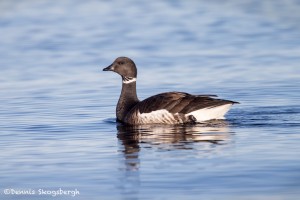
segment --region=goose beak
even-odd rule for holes
[[[113,65],[112,63],[111,65],[110,65],[107,67],[102,70],[104,71],[113,71],[114,70]]]

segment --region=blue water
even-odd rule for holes
[[[86,0],[40,1],[30,0],[26,1],[9,0],[0,2],[0,115],[0,199],[53,199],[50,194],[38,194],[39,189],[51,191],[77,189],[80,193],[73,197],[69,195],[57,195],[54,199],[226,199],[298,199],[300,195],[300,61],[300,2],[291,0],[200,1],[104,1]],[[189,126],[149,126],[127,127],[115,122],[115,107],[121,90],[121,79],[116,74],[100,71],[120,55],[132,58],[138,66],[137,90],[140,100],[163,91],[182,91],[194,94],[216,94],[221,98],[239,101],[228,114],[225,121]],[[15,194],[25,190],[34,190],[37,194]]]

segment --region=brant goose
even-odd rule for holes
[[[116,109],[116,114],[117,120],[124,123],[133,125],[140,124],[180,124],[200,122],[216,119],[224,119],[224,116],[233,104],[238,103],[233,101],[211,98],[217,95],[193,95],[182,92],[170,92],[158,94],[141,101],[137,98],[136,87],[137,69],[135,63],[130,58],[124,57],[119,57],[109,66],[103,69],[103,71],[112,71],[121,75],[123,84],[121,94]]]

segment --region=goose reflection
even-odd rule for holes
[[[118,133],[117,136],[121,145],[121,150],[124,154],[126,170],[135,171],[139,169],[140,162],[139,157],[139,153],[142,148],[154,148],[166,150],[190,150],[194,148],[195,144],[200,142],[204,144],[201,150],[205,148],[211,149],[224,144],[230,139],[229,127],[227,122],[223,120],[215,120],[204,124],[188,125],[149,125],[141,125],[131,126],[120,124],[117,125],[117,129]]]

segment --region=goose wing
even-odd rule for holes
[[[238,103],[233,101],[211,98],[217,95],[192,95],[187,93],[179,92],[166,92],[168,93],[163,93],[152,96],[140,102],[136,105],[135,109],[138,109],[140,113],[149,113],[153,111],[166,110],[171,113],[178,113],[185,114],[204,108],[212,108],[227,104],[231,104]]]

